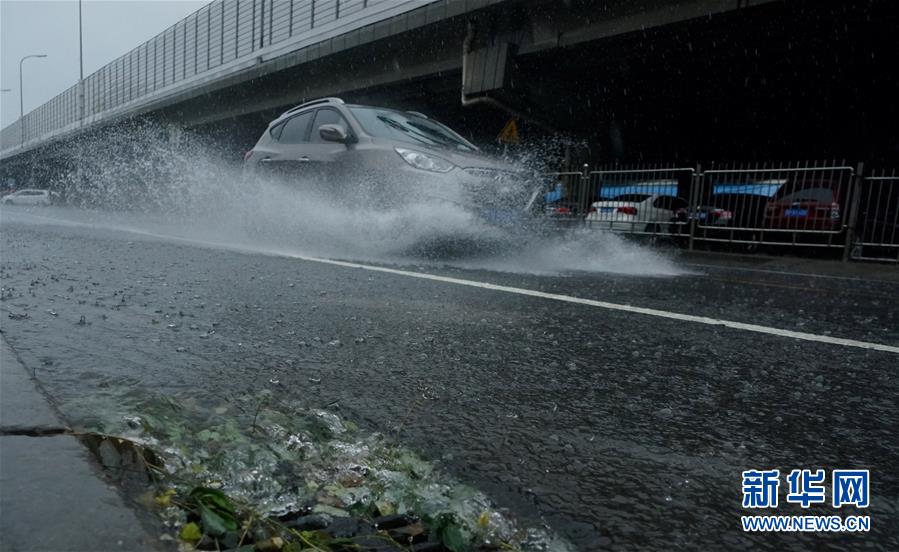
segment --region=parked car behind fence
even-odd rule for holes
[[[732,164],[731,166],[703,170],[680,167],[650,167],[604,168],[592,171],[554,173],[553,177],[564,180],[569,194],[546,211],[548,217],[575,219],[592,228],[604,228],[625,233],[662,233],[678,236],[681,243],[694,249],[704,242],[740,244],[742,248],[752,250],[764,245],[795,247],[807,246],[843,251],[844,258],[888,260],[899,261],[899,176],[895,170],[865,176],[861,165],[854,167],[842,163]],[[688,199],[673,210],[666,224],[659,229],[655,223],[658,213],[652,204],[645,204],[642,213],[638,205],[653,195]],[[643,194],[640,198],[627,194]]]
[[[686,208],[687,200],[674,196],[649,193],[626,193],[592,203],[585,219],[589,225],[601,228],[607,228],[614,231],[659,233],[667,231],[668,225],[675,216],[676,211]]]
[[[842,214],[841,205],[844,200],[844,193],[840,182],[827,179],[804,179],[787,181],[768,202],[765,208],[763,228],[834,232],[840,232],[842,225]]]
[[[47,190],[31,189],[22,189],[2,197],[2,203],[8,205],[48,206],[54,203],[58,198],[58,194]]]

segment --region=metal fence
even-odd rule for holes
[[[851,167],[833,164],[820,166],[809,164],[797,164],[793,166],[780,166],[708,170],[703,173],[690,216],[695,222],[694,240],[739,243],[755,245],[773,245],[786,243],[811,247],[841,248],[846,246],[847,235],[844,231],[849,214],[846,209],[855,181],[855,170]]]
[[[550,189],[544,197],[546,203],[545,212],[546,216],[563,225],[575,225],[581,223],[586,209],[589,204],[586,198],[586,186],[585,181],[586,167],[584,172],[574,171],[568,171],[548,173],[547,177],[550,184]]]
[[[899,262],[899,175],[894,168],[891,172],[879,171],[861,179],[854,200],[857,206],[857,223],[850,253],[851,258],[858,260],[874,260]]]
[[[842,251],[844,259],[899,261],[899,174],[884,172],[863,176],[863,164],[855,167],[840,163],[793,163],[777,165],[733,165],[707,169],[669,166],[614,168],[550,173],[551,191],[545,195],[547,214],[556,221],[615,232],[669,239],[692,249],[703,245],[724,244],[748,252],[763,246],[801,247]]]
[[[585,181],[588,187],[586,195],[590,202],[584,219],[589,226],[634,234],[645,234],[656,236],[661,234],[682,233],[686,220],[681,220],[675,214],[687,208],[690,188],[695,171],[691,168],[669,168],[652,167],[648,168],[602,169],[589,172]]]
[[[428,4],[435,0],[216,0],[88,76],[82,81],[24,116],[24,120],[16,122],[0,131],[0,150],[8,150],[105,117],[150,101],[182,86],[207,81],[255,63],[258,55],[285,53]]]

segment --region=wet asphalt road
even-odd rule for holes
[[[90,413],[78,407],[80,399],[120,387],[132,395],[169,393],[214,398],[263,387],[318,405],[338,402],[340,414],[368,428],[394,436],[533,524],[545,523],[582,549],[782,547],[893,549],[899,548],[899,355],[761,334],[310,262],[288,257],[225,250],[113,230],[28,221],[5,210],[1,221],[2,332],[73,424],[87,424]],[[593,273],[541,276],[444,267],[422,269],[434,274],[899,346],[899,276],[895,268],[856,267],[827,278],[800,275],[806,264],[770,273],[771,264],[696,256],[677,260],[690,274],[671,277],[642,277]],[[872,532],[866,535],[747,535],[740,530],[740,471],[750,468],[819,468],[870,468]],[[834,509],[818,505],[805,513],[831,515]]]

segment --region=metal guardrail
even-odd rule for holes
[[[899,261],[899,175],[894,171],[862,176],[863,165],[853,167],[838,163],[797,163],[788,165],[748,165],[706,170],[682,167],[640,167],[560,172],[547,175],[555,183],[553,191],[546,195],[546,212],[553,220],[614,232],[677,239],[692,249],[702,242],[737,245],[750,252],[763,245],[843,250],[843,259]]]
[[[891,172],[881,171],[861,179],[856,199],[858,220],[850,253],[851,258],[857,260],[870,260],[899,262],[899,174],[894,170]]]
[[[562,225],[581,224],[586,210],[586,202],[583,198],[585,191],[584,178],[585,172],[572,171],[546,173],[552,189],[546,194],[547,204],[545,208],[545,215]]]
[[[654,234],[668,233],[671,226],[683,226],[683,222],[669,221],[670,217],[657,220],[643,216],[637,217],[628,212],[632,202],[645,203],[643,210],[661,215],[664,209],[687,207],[688,199],[679,196],[688,191],[694,172],[693,168],[652,167],[642,168],[609,168],[590,171],[587,166],[582,172],[556,172],[549,175],[555,184],[554,193],[559,196],[559,201],[547,204],[547,213],[557,221],[584,222],[591,226],[620,232]],[[629,198],[626,204],[619,205],[612,199],[623,195],[638,196]]]
[[[790,244],[811,247],[841,248],[846,246],[846,224],[849,214],[847,210],[855,182],[855,171],[852,167],[835,165],[802,165],[708,170],[703,172],[691,214],[695,221],[694,241],[711,241],[760,245]],[[714,216],[717,209],[729,213],[729,217]]]
[[[587,185],[587,198],[590,203],[587,209],[585,220],[588,226],[633,234],[645,234],[655,236],[662,234],[679,233],[686,222],[672,218],[671,213],[688,207],[692,180],[695,172],[693,168],[660,167],[648,168],[602,169],[589,172],[585,181]]]
[[[435,0],[216,0],[88,76],[83,80],[0,131],[0,151],[11,150],[29,142],[39,141],[145,103],[183,85],[204,82],[256,61],[257,56],[295,50],[340,33],[346,32],[428,4]]]

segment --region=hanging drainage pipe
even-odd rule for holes
[[[467,32],[463,42],[462,71],[463,81],[461,89],[461,105],[465,107],[480,104],[490,105],[508,113],[514,117],[531,122],[536,126],[550,133],[556,133],[560,132],[556,128],[497,99],[489,96],[480,96],[469,98],[465,92],[465,80],[471,52],[476,32],[474,22],[469,19],[467,27]]]

